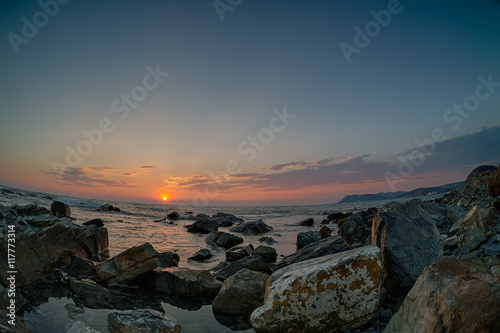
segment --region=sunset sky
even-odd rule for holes
[[[13,1],[0,2],[0,93],[0,184],[58,194],[107,199],[160,202],[167,195],[170,202],[193,204],[317,204],[338,202],[344,195],[409,190],[424,186],[435,186],[463,180],[475,166],[500,163],[500,1],[429,0],[375,1],[147,1]]]

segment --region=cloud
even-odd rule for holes
[[[145,165],[147,166],[142,166],[139,168],[144,169],[150,169],[157,168],[157,166],[153,166]]]
[[[109,175],[101,173],[104,170],[118,170],[113,168],[68,168],[59,172],[59,176],[63,183],[70,185],[95,186],[97,187],[101,186],[114,187],[137,187],[131,181],[125,180],[121,177],[116,177],[113,175]]]

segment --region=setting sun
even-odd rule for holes
[[[163,199],[163,201],[167,201],[168,197],[164,196]]]

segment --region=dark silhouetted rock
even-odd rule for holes
[[[213,231],[217,231],[218,229],[218,223],[215,221],[209,218],[208,219],[202,218],[187,227],[187,231],[193,233],[199,233],[208,234],[212,232]]]
[[[279,243],[271,237],[262,237],[257,241],[271,245],[275,243]]]
[[[104,204],[97,210],[100,211],[106,211],[121,212],[121,210],[117,207],[114,206],[110,204]]]
[[[231,228],[229,231],[242,233],[246,235],[257,235],[265,233],[270,231],[274,229],[273,228],[264,223],[260,218],[259,220],[247,222],[244,222]]]
[[[243,243],[243,238],[239,237],[239,236],[224,232],[214,231],[213,230],[205,240],[207,244],[214,244],[214,245],[228,249],[240,244]]]
[[[166,251],[158,254],[158,258],[160,262],[160,264],[159,268],[166,268],[171,267],[178,266],[180,259],[179,255],[176,253],[170,251]]]
[[[248,245],[241,246],[237,246],[230,249],[225,253],[226,257],[227,262],[232,262],[241,259],[245,257],[250,256],[254,248],[252,244],[248,244]]]
[[[365,245],[370,234],[369,229],[367,229],[365,220],[360,212],[351,216],[340,225],[338,233],[353,247],[359,247]]]
[[[178,219],[180,216],[178,212],[174,211],[172,212],[171,212],[168,214],[167,215],[168,218],[174,220]]]
[[[83,223],[81,223],[85,226],[95,225],[95,226],[99,227],[103,227],[104,225],[103,219],[97,218]]]
[[[325,225],[324,225],[320,228],[319,232],[321,236],[323,239],[331,236],[332,232],[332,230]]]
[[[65,217],[71,217],[71,211],[70,207],[66,204],[62,202],[59,201],[55,201],[51,204],[50,213],[51,214],[60,218]]]
[[[297,241],[296,245],[297,249],[300,249],[308,245],[316,242],[322,239],[322,237],[319,231],[310,231],[306,232],[301,232],[297,234]]]
[[[209,272],[202,270],[180,269],[173,270],[168,269],[166,270],[155,270],[153,273],[155,277],[155,286],[156,290],[168,293],[176,296],[195,297],[212,297],[216,296],[220,289],[222,284],[220,281],[215,280]]]
[[[275,262],[277,257],[277,253],[275,249],[271,247],[262,245],[260,245],[252,251],[251,255],[257,255],[261,257],[266,262]]]
[[[493,178],[488,182],[487,186],[487,190],[489,195],[494,198],[500,196],[500,165],[499,165]]]
[[[308,218],[306,219],[305,219],[299,222],[298,225],[303,226],[313,226],[314,224],[314,219],[312,218]]]
[[[267,273],[270,271],[271,263],[266,263],[260,255],[252,255],[230,263],[226,266],[214,272],[213,276],[219,280],[223,281],[236,273],[242,269],[245,268],[249,269],[253,271],[257,271]]]
[[[337,212],[329,214],[328,213],[327,219],[331,221],[335,222],[338,220],[343,220],[353,214],[351,213],[349,213],[345,214],[341,212]]]
[[[202,262],[211,258],[212,256],[213,258],[213,253],[207,248],[201,248],[190,257],[189,256],[188,260],[193,261]]]
[[[95,269],[95,263],[90,260],[77,257],[73,257],[71,263],[64,269],[68,274],[76,278],[82,278],[80,277],[91,278],[97,278],[97,273]]]
[[[14,210],[15,210],[17,216],[25,217],[28,216],[35,216],[39,215],[50,214],[49,210],[36,204],[27,204],[29,205],[21,206],[15,205],[10,208]]]
[[[227,213],[221,213],[223,212],[212,215],[212,219],[216,221],[218,223],[219,227],[230,227],[234,225],[234,224],[238,224],[243,222],[245,221],[241,218],[235,216],[235,215]]]

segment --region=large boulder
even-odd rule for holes
[[[164,313],[150,309],[138,309],[140,310],[118,311],[112,312],[108,314],[109,331],[112,333],[128,333],[139,332],[162,333],[181,333],[181,326],[176,319]]]
[[[256,331],[275,332],[312,332],[319,331],[340,332],[358,327],[368,322],[377,312],[381,300],[383,263],[381,250],[374,246],[367,246],[342,253],[326,256],[297,263],[276,271],[267,282],[265,304],[254,311],[251,316],[251,322]]]
[[[458,235],[458,251],[463,254],[471,252],[478,248],[479,246],[487,240],[486,230],[483,221],[479,207],[477,206],[473,207],[463,220],[460,227]]]
[[[188,261],[192,261],[203,262],[213,257],[213,253],[212,252],[209,248],[205,247],[203,248],[201,248],[198,250],[191,256],[187,258]]]
[[[157,252],[150,243],[146,243],[139,246],[135,246],[104,262],[97,264],[95,268],[100,279],[104,282],[109,284],[124,281],[149,272],[161,265]]]
[[[178,266],[180,260],[180,256],[176,253],[170,251],[166,251],[158,254],[158,258],[160,262],[160,264],[159,268],[166,268],[171,267]]]
[[[104,204],[97,210],[100,211],[106,211],[117,212],[121,212],[120,208],[117,207],[110,204]]]
[[[239,237],[239,236],[224,232],[214,231],[212,231],[207,237],[205,241],[207,242],[205,243],[212,245],[212,244],[227,249],[231,248],[239,244],[243,243],[243,238]]]
[[[248,244],[246,245],[242,245],[234,247],[230,249],[225,252],[226,257],[226,261],[231,262],[250,256],[254,249],[253,245],[252,244]]]
[[[218,294],[213,301],[212,305],[214,310],[219,312],[236,315],[241,314],[249,314],[258,307],[263,305],[266,285],[266,282],[269,277],[268,275],[246,269],[243,269],[238,272],[224,281]]]
[[[277,257],[277,251],[273,248],[268,246],[260,245],[258,247],[254,249],[251,255],[257,255],[261,257],[265,262],[275,262]]]
[[[259,255],[252,255],[232,262],[217,270],[212,275],[219,280],[223,281],[231,276],[235,274],[239,271],[245,268],[254,271],[262,272],[266,273],[270,271],[271,267],[273,266],[272,263],[267,262]]]
[[[274,229],[273,228],[264,223],[261,219],[254,221],[244,222],[235,226],[230,229],[230,231],[235,232],[243,233],[245,235],[257,235],[265,233],[270,231]]]
[[[73,256],[94,260],[98,260],[108,250],[108,233],[106,228],[99,228],[95,226],[84,227],[73,223],[70,219],[64,218],[54,221],[54,224],[46,227],[33,229],[22,217],[7,214],[8,218],[0,218],[0,256],[7,259],[8,249],[7,237],[8,230],[7,225],[14,225],[16,236],[16,259],[15,266],[17,271],[16,280],[16,286],[23,286],[46,275],[55,270],[71,263]],[[1,260],[0,265],[0,270],[4,272],[8,271],[8,260]],[[1,282],[7,286],[6,275],[1,274]]]
[[[316,242],[322,239],[322,237],[319,231],[310,231],[306,232],[301,232],[297,234],[297,239],[296,246],[297,250],[298,250],[306,246]]]
[[[303,226],[313,226],[314,224],[314,219],[312,218],[308,218],[306,219],[305,219],[299,222],[298,225]]]
[[[443,253],[443,243],[439,232],[432,218],[423,208],[420,200],[415,199],[406,203],[391,202],[384,206],[382,210],[373,223],[372,244],[380,247],[384,253],[384,259],[388,276],[385,287],[394,295],[409,291],[422,272],[424,268],[441,258]]]
[[[400,309],[391,319],[385,331],[389,333],[404,332],[412,333],[433,332],[500,332],[500,260],[490,257],[490,262],[470,262],[447,258],[442,259],[425,269],[405,299]]]
[[[209,218],[201,218],[192,224],[187,226],[187,231],[191,233],[197,233],[208,234],[212,232],[213,231],[217,231],[218,229],[218,223],[215,221]]]
[[[132,295],[125,294],[118,291],[113,291],[102,286],[90,279],[81,279],[81,280],[70,278],[68,288],[72,295],[78,297],[86,307],[93,308],[97,308],[109,307],[113,304],[126,304],[133,299]]]
[[[294,253],[283,258],[274,268],[274,270],[277,270],[291,264],[299,262],[306,260],[320,257],[332,254],[346,251],[351,249],[344,241],[341,237],[335,235],[306,246]]]
[[[36,204],[27,204],[29,205],[21,206],[15,205],[10,207],[11,209],[15,211],[16,215],[21,217],[32,216],[42,215],[46,214],[50,214],[50,211],[44,207],[40,206]]]
[[[71,211],[70,207],[66,204],[62,202],[58,201],[54,201],[51,205],[50,210],[50,214],[51,214],[60,218],[63,217],[71,217]]]
[[[219,227],[230,227],[238,223],[238,224],[244,222],[243,218],[236,217],[234,214],[224,213],[221,212],[216,214],[212,215],[212,219],[218,223]]]
[[[156,290],[171,294],[176,296],[199,297],[215,297],[220,290],[222,283],[214,279],[208,271],[201,270],[181,269],[174,270],[172,269],[166,269],[162,270],[157,270],[153,271],[154,277],[154,285]]]
[[[500,164],[499,167],[496,172],[493,178],[488,182],[487,186],[487,190],[489,195],[494,198],[500,196]]]
[[[348,219],[339,224],[339,229],[338,234],[344,238],[352,247],[358,247],[366,245],[370,233],[366,226],[366,222],[361,213],[357,213],[347,218]]]

